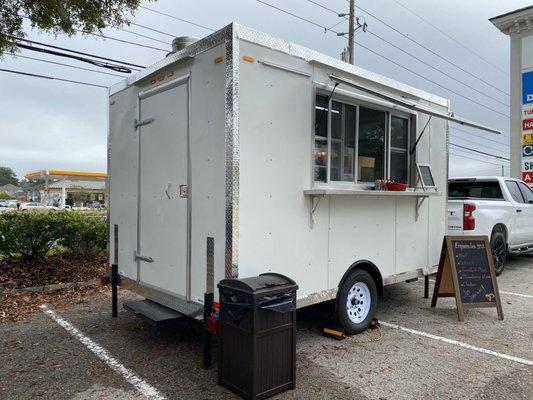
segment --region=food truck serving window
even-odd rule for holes
[[[322,182],[373,182],[379,179],[391,179],[397,182],[408,182],[409,178],[409,119],[401,116],[363,106],[344,103],[334,100],[328,100],[328,96],[316,95],[315,116],[315,181]]]

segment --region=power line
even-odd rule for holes
[[[429,67],[437,71],[451,79],[461,84],[482,95],[489,98],[498,103],[508,108],[510,107],[509,104],[505,103],[494,97],[493,97],[465,82],[460,80],[444,71],[428,63],[422,59],[411,53],[403,49],[399,46],[385,39],[371,31],[367,28],[366,32],[395,48],[420,62]]]
[[[369,15],[380,22],[396,32],[418,46],[424,49],[449,64],[453,66],[474,78],[480,81],[498,91],[508,96],[510,93],[504,91],[493,85],[489,82],[470,72],[457,64],[442,56],[440,54],[428,47],[415,40],[408,35],[402,32],[398,29],[384,21],[378,17],[366,10],[356,5],[357,8],[363,12]]]
[[[147,35],[141,34],[137,32],[133,31],[118,27],[115,27],[115,29],[123,31],[137,36],[151,40],[157,42],[167,45],[169,45],[169,43],[162,40],[157,39]]]
[[[170,50],[168,49],[164,49],[152,46],[139,43],[126,40],[112,37],[105,35],[97,33],[89,32],[77,29],[73,29],[76,31],[85,34],[96,36],[115,41],[133,45],[145,48],[147,48],[160,51],[167,52]]]
[[[331,32],[336,34],[340,33],[327,27],[319,24],[315,22],[297,15],[293,13],[268,3],[261,0],[257,0],[257,2],[261,3],[267,6],[289,15],[296,18],[309,23],[324,30],[326,32]]]
[[[371,31],[367,27],[366,32],[395,48],[400,51],[406,54],[427,66],[435,70],[453,80],[467,87],[484,96],[489,98],[502,105],[509,108],[508,104],[501,101],[494,97],[490,96],[467,83],[456,78],[445,71],[430,64],[419,57],[405,50],[399,46]],[[338,16],[343,15],[336,11],[317,2],[312,0],[306,0],[309,2]],[[346,17],[343,18],[346,20]]]
[[[118,72],[131,73],[131,69],[124,66],[91,59],[74,55],[38,47],[35,47],[31,45],[26,45],[21,43],[17,43],[17,47],[32,51],[44,53],[62,57],[69,58],[101,67],[113,70]]]
[[[466,150],[474,152],[480,154],[488,156],[507,161],[510,161],[510,159],[506,157],[501,156],[490,153],[488,153],[471,148],[453,143],[450,142],[450,145]]]
[[[176,38],[176,35],[162,31],[136,23],[132,22],[129,24],[136,26],[158,33],[174,38]]]
[[[509,76],[509,73],[505,71],[496,65],[486,59],[478,53],[468,47],[459,41],[454,38],[450,35],[425,18],[415,12],[397,0],[392,0],[396,3],[403,8],[423,21],[427,24],[435,29],[452,41],[471,53],[489,65],[493,67],[503,73],[507,76]]]
[[[183,19],[167,13],[163,12],[144,6],[142,6],[142,5],[138,7],[158,14],[166,16],[179,21],[184,22],[197,27],[211,31],[215,31],[214,29],[198,24],[194,22]]]
[[[100,56],[84,52],[82,52],[66,48],[52,45],[23,38],[16,37],[8,35],[4,35],[8,38],[33,44],[35,44],[47,47],[61,50],[73,53],[108,61],[115,62],[138,68],[144,69],[146,67],[143,66],[127,62]],[[132,68],[131,69],[139,70],[140,69]]]
[[[420,77],[437,86],[447,91],[489,110],[502,116],[508,118],[509,115],[501,112],[484,104],[451,89],[409,68],[375,51],[364,45],[359,42],[355,43],[361,47],[409,72]],[[322,28],[325,32],[329,31],[333,33],[338,34],[338,32],[315,22],[299,16],[288,11],[272,5],[261,0],[256,0],[259,2],[277,10],[309,23],[315,26]]]
[[[500,152],[504,152],[507,154],[509,154],[509,148],[505,149],[498,148],[489,146],[489,145],[481,143],[479,143],[479,141],[470,140],[465,138],[461,136],[454,136],[453,139],[456,140],[461,140],[477,145],[482,145],[482,146],[487,148],[488,149]]]
[[[451,152],[450,151],[450,155],[457,157],[463,158],[468,160],[480,162],[488,164],[496,165],[502,167],[500,166],[508,167],[503,164],[501,164],[484,160],[470,157],[472,156],[467,156]]]
[[[509,143],[503,143],[496,140],[473,133],[457,127],[455,126],[450,126],[451,129],[470,135],[476,137],[493,142],[502,145],[509,146]],[[501,136],[508,137],[507,135],[503,135]]]
[[[54,61],[37,58],[32,57],[9,52],[6,53],[9,54],[15,57],[20,58],[28,59],[42,62],[68,67],[81,70],[87,71],[113,76],[124,78],[124,76],[122,75],[111,73],[109,72],[92,69],[77,66],[56,62]]]
[[[45,79],[52,80],[56,80],[66,82],[73,83],[90,86],[103,88],[108,89],[108,87],[106,86],[91,83],[74,80],[72,80],[60,78],[49,76],[18,71],[14,70],[0,68],[0,71],[27,76]]]

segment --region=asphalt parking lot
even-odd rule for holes
[[[495,309],[474,309],[466,311],[466,322],[458,323],[454,299],[439,299],[436,309],[431,309],[429,299],[423,299],[423,282],[403,283],[387,287],[378,307],[378,318],[384,322],[381,341],[363,344],[329,339],[318,334],[331,311],[331,304],[324,304],[298,311],[297,357],[297,389],[280,395],[276,399],[502,399],[533,399],[533,256],[522,256],[511,259],[498,281],[506,320],[498,321]],[[110,316],[110,297],[104,295],[87,304],[57,309],[50,307],[22,322],[0,324],[0,399],[144,399],[148,398],[185,399],[219,399],[236,398],[232,393],[218,386],[216,368],[202,370],[202,342],[196,328],[189,324],[163,328],[153,328],[124,310],[120,311],[118,320],[113,321]],[[375,337],[375,330],[356,337],[360,339]],[[121,300],[132,297],[127,292],[120,292]]]

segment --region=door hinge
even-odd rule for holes
[[[150,124],[150,123],[154,122],[154,118],[147,118],[149,119],[139,120],[135,119],[134,122],[134,128],[136,131],[139,127]]]
[[[155,262],[153,258],[149,256],[141,255],[141,254],[134,251],[134,255],[135,261],[143,261],[151,263]]]

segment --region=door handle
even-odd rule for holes
[[[517,209],[516,212],[519,213],[523,211],[521,209]]]
[[[170,193],[169,192],[171,187],[171,183],[168,183],[165,190],[166,196],[167,196],[169,200],[170,199],[172,198]]]
[[[143,255],[135,251],[134,254],[135,261],[143,261],[151,263],[155,262],[154,261],[154,259],[152,257]]]

